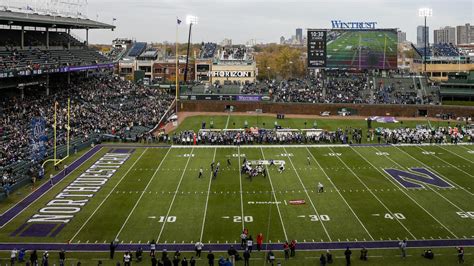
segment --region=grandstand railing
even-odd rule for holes
[[[170,106],[160,119],[155,127],[149,131],[149,133],[153,133],[155,132],[162,127],[167,120],[174,114],[176,106],[176,99],[174,99]]]

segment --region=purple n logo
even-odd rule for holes
[[[385,173],[386,172],[392,177],[399,183],[406,188],[425,188],[424,184],[435,186],[441,188],[452,188],[453,186],[447,182],[437,175],[423,168],[410,168],[411,172],[395,169],[384,169]]]

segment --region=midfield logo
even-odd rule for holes
[[[422,168],[411,168],[410,170],[411,172],[395,169],[384,169],[385,173],[386,172],[392,177],[399,183],[406,188],[425,188],[425,185],[429,185],[434,186],[440,188],[453,188],[453,186],[439,176],[433,173],[426,169]]]

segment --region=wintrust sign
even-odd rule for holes
[[[340,20],[332,20],[331,22],[333,30],[334,29],[375,29],[375,24],[376,26],[377,22],[344,22]]]

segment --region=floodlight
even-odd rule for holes
[[[431,17],[432,15],[432,9],[430,8],[420,8],[419,11],[419,16],[422,17]]]
[[[186,18],[186,23],[189,24],[194,24],[194,25],[198,24],[198,17],[193,15],[187,15]]]

